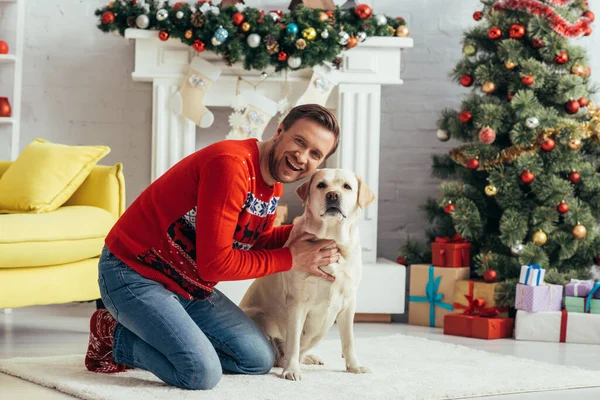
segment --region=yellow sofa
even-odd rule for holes
[[[125,211],[125,186],[121,163],[111,166],[95,166],[88,177],[66,203],[55,211],[39,214],[0,214],[0,308],[15,308],[19,307],[94,300],[100,297],[97,281],[97,269],[99,257],[106,235],[118,218]],[[0,178],[10,165],[11,161],[0,161]]]

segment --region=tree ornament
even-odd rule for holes
[[[204,17],[202,13],[202,12],[197,11],[192,13],[190,17],[190,21],[192,25],[193,26],[197,28],[202,27],[204,23]]]
[[[235,25],[239,25],[238,26],[243,23],[245,18],[243,14],[238,12],[232,15],[232,19]]]
[[[522,39],[525,35],[526,31],[524,26],[520,24],[512,24],[510,28],[509,34],[511,38],[516,39]]]
[[[324,39],[330,38],[329,37],[329,31],[328,29],[324,29],[321,33],[321,37]]]
[[[538,245],[536,246],[541,246],[545,244],[547,241],[547,237],[546,233],[541,230],[539,230],[533,234],[532,240],[534,244]]]
[[[524,184],[529,184],[533,182],[535,178],[534,174],[530,171],[528,170],[524,170],[521,175],[520,178],[521,182]]]
[[[476,53],[476,49],[475,45],[471,44],[466,44],[463,48],[463,53],[467,56],[471,56],[475,54]]]
[[[579,64],[576,64],[572,67],[571,72],[571,73],[577,75],[581,77],[584,77],[586,72],[584,67],[583,66]]]
[[[510,70],[514,69],[516,65],[514,62],[509,60],[505,63],[505,67]]]
[[[494,283],[497,278],[497,272],[494,270],[486,270],[483,276],[484,281],[488,283]]]
[[[302,50],[306,48],[307,44],[305,40],[301,38],[295,42],[295,44],[297,49]]]
[[[473,19],[476,21],[480,21],[482,19],[483,15],[484,14],[480,11],[475,11],[473,15]]]
[[[253,33],[247,36],[247,43],[249,47],[253,48],[257,48],[260,44],[261,43],[261,39],[260,35],[256,34],[257,33]]]
[[[572,171],[569,175],[569,181],[574,184],[578,184],[580,182],[581,178],[581,177],[580,173],[576,171]]]
[[[290,57],[287,59],[287,63],[290,68],[295,69],[299,68],[301,66],[302,62],[302,61],[300,57]]]
[[[524,245],[521,243],[514,243],[516,244],[511,247],[511,252],[512,254],[517,256],[521,255],[524,249]]]
[[[593,31],[591,27],[589,25],[585,30],[584,36],[590,36]]]
[[[551,138],[547,138],[541,145],[541,149],[545,151],[545,152],[549,152],[553,150],[555,147],[555,141]]]
[[[540,123],[539,122],[538,118],[534,117],[530,117],[526,119],[525,124],[527,128],[534,129],[538,127]]]
[[[398,264],[405,265],[406,265],[406,258],[402,256],[398,256],[396,260]]]
[[[472,114],[468,111],[465,110],[460,112],[459,117],[460,122],[464,124],[468,124],[472,119]]]
[[[473,78],[468,74],[464,74],[460,79],[460,83],[465,87],[467,87],[471,86],[473,82]]]
[[[311,27],[304,29],[302,32],[303,37],[307,40],[311,40],[311,41],[315,39],[317,35],[316,30],[312,27]]]
[[[506,99],[509,101],[511,101],[514,95],[513,93],[507,93]]]
[[[449,202],[449,204],[444,207],[444,211],[448,214],[449,214],[455,211],[455,206],[451,203],[453,202]]]
[[[494,142],[496,137],[496,133],[495,130],[488,126],[489,127],[485,127],[479,131],[478,136],[481,143],[488,145]]]
[[[136,26],[141,29],[145,29],[149,27],[150,21],[148,15],[144,14],[141,14],[137,16],[135,22],[136,22]]]
[[[345,31],[341,31],[338,35],[338,43],[343,46],[347,45],[349,38],[350,40],[350,35],[346,32]]]
[[[582,107],[586,107],[588,104],[588,100],[584,97],[580,97],[578,100],[579,106]]]
[[[565,64],[567,63],[569,59],[568,55],[565,51],[561,51],[558,55],[555,56],[555,59],[558,64]]]
[[[450,138],[450,136],[447,131],[442,129],[438,129],[436,132],[436,136],[438,139],[439,140],[443,142],[448,141]]]
[[[558,212],[562,214],[566,214],[569,210],[568,204],[563,200],[557,207]]]
[[[286,32],[291,35],[294,35],[298,34],[299,30],[298,25],[294,23],[291,23],[286,26]]]
[[[578,222],[576,226],[572,229],[572,235],[577,239],[582,239],[586,236],[587,232],[587,231],[586,227]]]
[[[499,39],[502,35],[502,30],[501,32],[500,28],[493,26],[495,27],[491,27],[488,32],[488,37],[493,40]]]
[[[490,185],[485,186],[484,191],[485,189],[485,194],[490,197],[492,197],[496,195],[498,191],[497,187],[493,185],[489,184]]]
[[[536,49],[539,49],[543,47],[544,45],[544,43],[542,39],[540,38],[535,38],[531,40],[532,47]]]
[[[571,150],[576,151],[580,149],[582,145],[582,143],[580,139],[578,138],[571,138],[569,141],[568,146]]]
[[[249,22],[243,22],[241,25],[241,30],[244,32],[248,32],[251,28],[251,26]]]
[[[205,43],[199,40],[195,40],[193,44],[194,51],[201,52],[205,50]]]
[[[530,86],[534,84],[534,77],[531,75],[524,75],[521,79],[522,83],[527,86]]]
[[[583,13],[583,17],[586,18],[590,19],[591,23],[592,22],[595,20],[595,16],[593,12],[589,10],[588,10]]]
[[[358,38],[360,42],[364,42],[367,38],[367,36],[366,32],[362,31],[357,34],[357,38]]]
[[[381,14],[377,14],[374,19],[375,19],[377,25],[379,26],[383,26],[387,24],[387,19],[385,15]]]
[[[362,19],[367,19],[371,17],[372,13],[372,8],[365,4],[359,4],[359,5],[355,7],[354,11],[357,16]]]
[[[218,46],[225,42],[227,39],[229,35],[228,31],[221,26],[218,27],[216,31],[215,31],[211,40],[211,42],[214,46]]]
[[[329,16],[324,12],[319,12],[318,18],[320,22],[324,22],[328,20],[329,18]],[[387,20],[386,21],[387,23]]]
[[[101,19],[103,24],[106,25],[113,23],[115,21],[115,17],[114,13],[110,11],[107,11],[103,13]]]
[[[358,38],[354,36],[351,36],[348,41],[347,46],[349,49],[354,48],[358,43]]]
[[[578,101],[576,100],[571,100],[565,104],[565,111],[569,114],[576,114],[579,110],[580,106]]]
[[[185,38],[189,40],[190,39],[192,38],[193,34],[192,30],[186,30],[185,34],[184,35]]]
[[[182,11],[177,11],[176,14],[176,18],[179,19],[183,19],[183,18],[185,15],[186,14]]]
[[[288,58],[288,54],[283,51],[280,51],[278,55],[278,60],[281,61],[286,61]]]
[[[157,21],[163,21],[167,19],[168,17],[168,11],[165,9],[161,9],[157,11],[156,16]]]
[[[470,170],[476,170],[479,166],[479,160],[476,158],[470,158],[472,159],[468,159],[466,163],[466,167]]]
[[[396,31],[396,36],[401,37],[408,37],[410,32],[408,26],[404,25],[399,25]]]
[[[494,82],[490,81],[486,81],[483,85],[482,87],[482,91],[487,94],[491,94],[492,93],[496,90],[496,86]]]
[[[158,36],[161,41],[166,41],[168,40],[170,35],[169,34],[167,31],[161,30],[163,31],[160,31]]]

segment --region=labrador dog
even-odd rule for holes
[[[305,354],[322,339],[337,320],[342,344],[342,355],[346,363],[346,369],[353,373],[368,373],[369,369],[361,365],[355,353],[353,329],[357,289],[361,278],[362,266],[361,247],[358,226],[358,215],[361,209],[372,203],[375,199],[373,192],[355,173],[340,169],[320,169],[299,187],[296,192],[305,207],[304,212],[292,229],[288,242],[305,232],[313,234],[319,239],[331,239],[336,241],[340,256],[337,262],[321,268],[325,272],[334,276],[336,281],[332,282],[302,271],[291,270],[256,279],[249,288],[240,304],[241,309],[259,326],[275,347],[276,357],[276,366],[283,368],[282,379],[301,380],[300,363],[323,365],[317,356]]]

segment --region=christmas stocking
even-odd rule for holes
[[[295,105],[297,106],[305,104],[318,104],[324,107],[330,94],[333,89],[339,82],[339,72],[334,67],[317,65],[313,67],[313,74],[306,90],[302,96],[297,101]]]
[[[225,139],[239,139],[256,138],[262,141],[262,135],[265,128],[271,119],[277,112],[277,103],[266,97],[256,92],[248,92],[243,94],[247,104],[247,106],[243,113],[239,112],[234,112],[229,118],[231,129]]]
[[[175,113],[189,119],[202,128],[206,128],[212,125],[214,121],[214,115],[205,107],[203,102],[205,94],[212,83],[216,81],[221,74],[221,70],[213,65],[209,62],[199,57],[195,57],[192,62],[188,74],[179,91],[173,95],[170,102],[171,110]]]

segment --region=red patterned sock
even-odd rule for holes
[[[86,354],[85,361],[86,368],[90,371],[94,372],[109,373],[121,372],[125,370],[125,365],[115,362],[112,357],[113,352],[114,332],[117,322],[112,316],[108,310],[104,309],[99,309],[92,314],[90,321],[90,333],[88,349]]]

